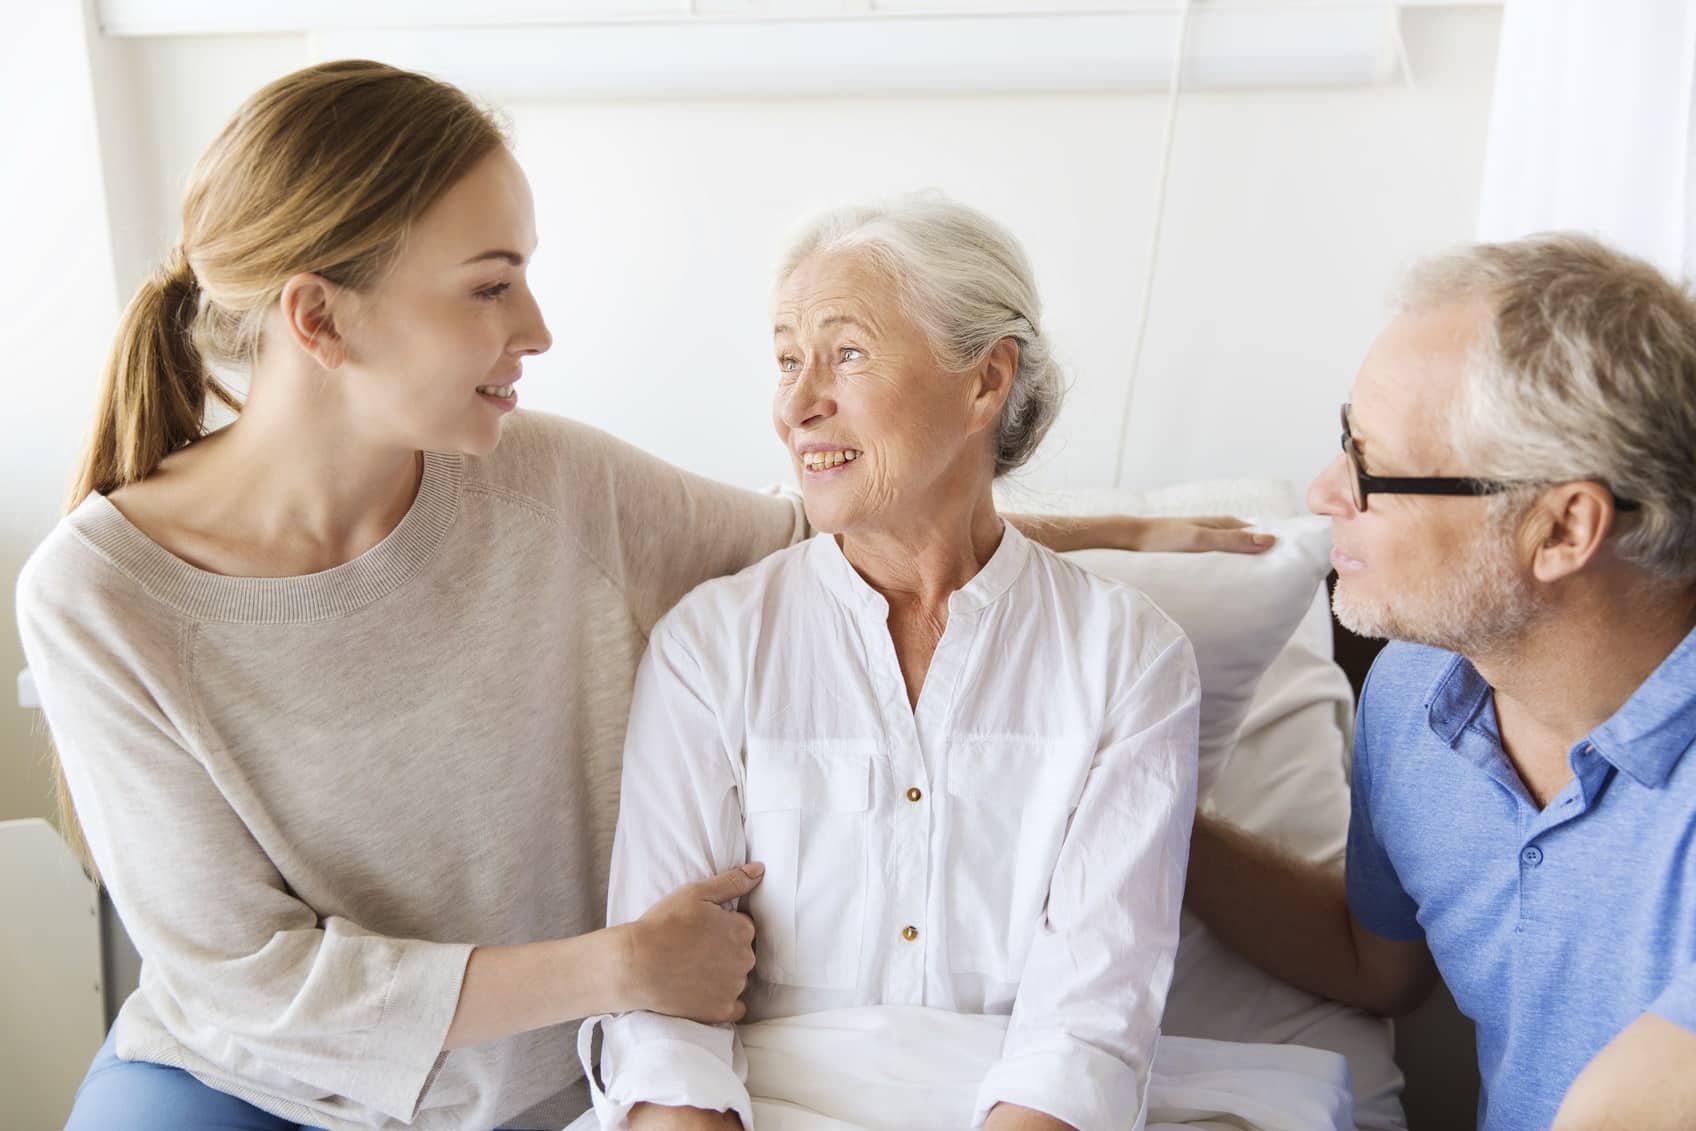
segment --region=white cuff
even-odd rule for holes
[[[579,1047],[601,1131],[629,1131],[629,1110],[639,1103],[737,1113],[745,1131],[753,1129],[751,1100],[745,1084],[746,1067],[732,1031],[654,1015],[634,1014],[616,1018],[593,1018],[584,1022],[579,1035]],[[597,1082],[587,1058],[593,1027],[601,1023],[605,1037],[601,1066],[606,1079],[604,1091]]]
[[[1114,1056],[1084,1042],[1060,1037],[1040,1047],[1028,1048],[998,1061],[989,1071],[978,1090],[972,1126],[981,1126],[996,1103],[1009,1103],[1046,1114],[1082,1131],[1136,1131],[1144,1126],[1147,1077]]]

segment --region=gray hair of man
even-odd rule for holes
[[[780,261],[775,287],[780,289],[797,267],[811,255],[850,250],[864,254],[897,284],[904,313],[925,332],[939,366],[958,374],[982,362],[999,340],[1011,338],[1018,343],[1018,367],[1001,414],[995,445],[995,474],[999,477],[1023,465],[1034,453],[1057,415],[1064,393],[1062,374],[1041,331],[1041,304],[1027,259],[1012,233],[986,215],[932,192],[900,197],[884,203],[836,208],[812,218],[792,237]]]
[[[1541,485],[1574,480],[1598,480],[1619,498],[1637,501],[1640,511],[1620,514],[1613,551],[1654,578],[1681,585],[1696,578],[1696,297],[1650,265],[1582,234],[1550,233],[1504,243],[1477,245],[1430,258],[1411,271],[1398,303],[1404,312],[1472,301],[1487,303],[1491,313],[1450,416],[1450,440],[1461,466],[1472,476]],[[1491,518],[1505,524],[1524,514],[1536,486],[1494,497]]]

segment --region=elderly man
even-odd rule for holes
[[[1417,270],[1399,315],[1370,350],[1343,411],[1343,451],[1309,488],[1309,505],[1334,520],[1337,617],[1358,633],[1391,638],[1362,693],[1354,752],[1353,805],[1345,876],[1295,863],[1233,829],[1202,819],[1195,829],[1188,904],[1241,952],[1298,986],[1387,1014],[1413,1008],[1439,971],[1476,1027],[1484,1086],[1478,1122],[1485,1131],[1696,1128],[1696,723],[1696,301],[1647,266],[1583,237],[1557,235],[1461,251]]]

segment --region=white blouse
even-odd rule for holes
[[[757,926],[756,966],[746,998],[749,1021],[863,1004],[898,1004],[1011,1015],[1002,1059],[980,1084],[976,1123],[999,1101],[1040,1110],[1085,1131],[1138,1125],[1174,957],[1195,792],[1199,686],[1190,645],[1177,627],[1137,592],[1086,573],[1007,527],[992,560],[949,600],[948,621],[913,709],[888,629],[888,603],[857,574],[828,533],[695,590],[655,627],[638,678],[624,757],[622,799],[612,859],[609,923],[629,922],[675,887],[750,860],[766,864],[765,879],[744,904]],[[605,1023],[603,1125],[618,1127],[638,1101],[736,1111],[753,1131],[734,1030],[637,1012]]]

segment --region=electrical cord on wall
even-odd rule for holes
[[[1164,220],[1165,200],[1170,171],[1175,124],[1193,0],[1178,0],[1178,21],[1156,184],[1156,191],[1141,300],[1124,398],[1113,486],[1122,488],[1132,406],[1148,324]]]

